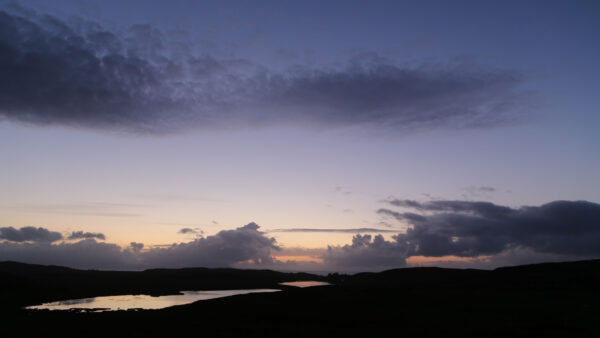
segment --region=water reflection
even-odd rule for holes
[[[330,283],[317,281],[297,281],[295,282],[290,282],[278,283],[281,285],[291,286],[303,288],[308,287],[320,286],[331,285]]]
[[[186,304],[201,300],[205,300],[244,294],[255,293],[264,293],[281,291],[276,289],[250,289],[248,290],[225,290],[203,291],[183,291],[182,294],[154,297],[147,295],[128,295],[99,297],[61,301],[46,303],[39,305],[26,307],[26,309],[70,310],[74,309],[91,310],[99,312],[104,311],[129,310],[132,309],[160,309],[172,306]]]

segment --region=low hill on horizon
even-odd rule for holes
[[[0,261],[0,310],[3,320],[3,330],[11,337],[40,337],[44,336],[87,337],[123,336],[132,337],[162,337],[196,335],[207,337],[368,337],[381,336],[432,337],[448,336],[481,337],[597,337],[600,332],[597,305],[600,301],[600,259],[561,263],[546,263],[485,270],[430,268],[403,268],[371,273],[317,275],[260,270],[190,268],[184,269],[158,269],[135,272],[84,270]],[[282,292],[260,293],[207,300],[155,310],[85,313],[66,311],[47,311],[23,310],[23,306],[51,301],[119,294],[172,294],[182,290],[243,289],[249,288],[278,288]],[[334,285],[300,289],[277,284],[283,281],[314,280],[328,281]]]
[[[59,266],[30,264],[8,261],[0,262],[0,300],[7,305],[21,306],[48,301],[122,294],[145,294],[156,295],[173,294],[186,290],[213,290],[271,288],[286,288],[278,283],[305,280],[327,281],[338,287],[351,288],[436,288],[491,287],[563,287],[600,285],[600,260],[594,260],[554,263],[544,263],[497,268],[493,270],[461,269],[430,267],[412,267],[387,270],[380,272],[368,272],[352,274],[342,274],[334,273],[324,276],[300,272],[294,273],[265,270],[225,268],[201,268],[151,269],[140,271],[122,271],[82,270]]]

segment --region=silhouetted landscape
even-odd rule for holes
[[[137,272],[78,270],[55,266],[34,265],[11,262],[0,262],[0,284],[4,331],[9,330],[11,337],[52,336],[171,336],[192,334],[203,337],[259,337],[368,336],[390,334],[397,336],[420,337],[455,335],[479,337],[484,336],[595,336],[599,331],[597,303],[600,299],[600,260],[562,263],[550,263],[500,268],[493,270],[426,268],[405,268],[373,273],[315,275],[303,273],[287,273],[265,270],[210,269],[202,268],[174,269],[156,269]],[[157,310],[118,311],[101,313],[68,311],[26,310],[22,307],[51,301],[120,294],[143,294],[158,295],[173,294],[183,290],[219,290],[240,288],[278,288],[283,292],[244,295],[208,300]],[[334,285],[305,288],[282,286],[277,283],[299,280],[327,281]]]
[[[27,337],[358,337],[362,338],[475,337],[600,337],[600,113],[600,1],[530,0],[279,1],[215,0],[0,0],[0,338]]]

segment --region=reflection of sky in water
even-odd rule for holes
[[[290,282],[278,283],[281,285],[291,286],[303,288],[305,287],[322,286],[327,285],[331,285],[331,284],[326,282],[312,281],[298,281],[296,282]]]
[[[49,304],[67,305],[82,304],[94,302],[96,298],[87,298],[83,299],[76,299],[70,300],[60,301],[53,303],[46,303]]]
[[[225,290],[203,291],[184,291],[179,295],[171,295],[155,297],[147,295],[127,295],[99,297],[61,301],[46,303],[40,305],[27,307],[27,309],[69,310],[72,309],[98,309],[98,311],[107,311],[137,309],[159,309],[177,305],[186,304],[200,300],[205,300],[244,294],[255,293],[276,292],[281,290],[271,289],[251,289],[249,290]]]

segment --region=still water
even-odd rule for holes
[[[247,290],[225,290],[203,291],[182,291],[182,294],[155,297],[147,295],[131,295],[109,296],[70,300],[47,303],[39,305],[26,307],[26,309],[69,310],[74,309],[78,309],[96,312],[137,309],[160,309],[172,306],[186,304],[201,300],[205,300],[252,293],[264,293],[281,291],[276,289],[251,289]]]
[[[281,285],[291,286],[303,288],[308,287],[320,286],[331,285],[331,284],[326,282],[312,281],[298,281],[294,282],[290,282],[278,283]]]

